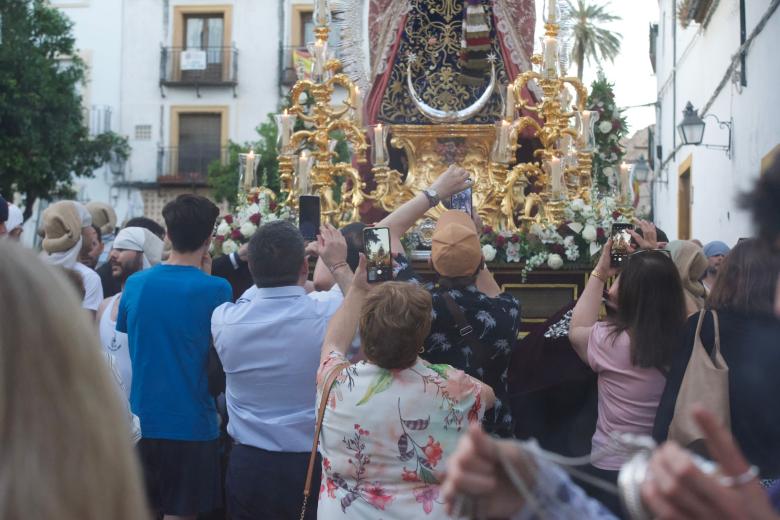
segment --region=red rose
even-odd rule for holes
[[[600,227],[598,228],[597,229],[597,240],[601,241],[602,240],[606,238],[606,233],[604,229]]]
[[[613,210],[612,217],[613,219],[617,219],[621,217],[621,213],[619,211],[615,210],[614,212]]]
[[[231,238],[235,240],[241,240],[242,236],[240,230],[238,229],[233,229],[231,233]]]
[[[226,223],[231,224],[233,223],[233,216],[229,214],[223,217],[223,219]]]
[[[485,234],[489,234],[493,233],[493,230],[491,226],[487,225],[485,225],[484,227],[483,225],[482,233]]]
[[[269,209],[272,211],[275,211],[277,207],[277,203],[274,201],[270,201],[269,205]]]
[[[615,119],[613,122],[612,126],[613,130],[618,130],[620,129],[622,125],[620,120],[619,119]]]
[[[260,222],[261,220],[261,216],[259,213],[255,213],[249,217],[250,222],[257,226]]]
[[[496,246],[501,247],[503,247],[505,244],[506,240],[504,236],[502,235],[498,235],[496,238]]]
[[[511,239],[510,239],[512,243],[517,243],[519,241],[519,237],[516,235],[512,235]]]
[[[216,235],[215,237],[215,241],[220,242],[224,241],[226,237],[223,235]]]
[[[561,256],[565,255],[566,251],[564,246],[561,244],[554,244],[550,246],[550,251]]]

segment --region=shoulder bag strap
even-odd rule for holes
[[[463,341],[473,348],[473,355],[482,365],[483,357],[487,354],[487,350],[483,343],[477,338],[473,327],[466,318],[462,310],[447,292],[443,292],[441,295],[449,312],[455,321],[456,327],[456,331]]]
[[[308,499],[310,494],[313,475],[322,424],[330,393],[336,379],[343,369],[349,366],[349,362],[338,364],[333,368],[326,379],[323,385],[322,394],[316,422],[312,449],[309,461],[306,480],[303,494],[304,496],[300,519],[303,520],[305,516]]]

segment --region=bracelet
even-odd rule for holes
[[[346,261],[342,261],[337,263],[330,267],[329,268],[330,272],[333,273],[340,268],[348,265]]]
[[[600,280],[604,283],[607,281],[605,276],[599,271],[594,269],[591,273],[591,276],[596,278]]]

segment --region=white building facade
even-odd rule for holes
[[[657,120],[654,147],[653,210],[655,223],[672,238],[699,239],[703,242],[722,240],[732,246],[741,238],[753,235],[749,214],[739,208],[736,198],[740,193],[750,189],[770,160],[780,152],[780,105],[777,94],[780,77],[777,52],[780,47],[780,15],[777,3],[769,0],[659,0],[660,19],[655,38],[651,43],[655,53],[658,84]],[[706,123],[702,144],[696,146],[683,144],[677,128],[683,118],[683,111],[689,101]]]
[[[282,87],[280,62],[285,4],[269,0],[224,0],[219,3],[201,0],[63,0],[51,2],[72,20],[79,53],[89,68],[88,80],[81,91],[92,133],[110,130],[128,138],[132,151],[126,164],[113,163],[100,168],[92,179],[74,178],[74,186],[82,201],[99,200],[115,206],[120,223],[130,217],[144,215],[159,219],[162,206],[181,192],[195,192],[208,195],[207,166],[216,159],[225,160],[228,141],[241,143],[258,140],[257,126],[266,120],[266,115],[277,111]]]

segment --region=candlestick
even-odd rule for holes
[[[594,126],[599,118],[598,112],[586,110],[580,113],[578,117],[579,122],[580,140],[578,144],[582,152],[592,152],[595,147],[595,141]]]
[[[286,108],[282,114],[277,114],[274,116],[277,124],[277,148],[280,154],[284,155],[288,155],[292,153],[290,146],[290,142],[294,127],[296,118],[296,116],[287,113]]]
[[[312,165],[312,158],[308,150],[303,150],[298,157],[296,174],[298,185],[299,194],[304,195],[309,194],[309,182],[310,172]]]
[[[507,120],[502,120],[496,124],[496,138],[494,146],[492,150],[491,159],[494,163],[507,164],[510,162],[510,155],[511,151],[510,146],[512,129],[512,125]]]
[[[328,3],[328,0],[316,0],[313,17],[314,22],[318,26],[328,26],[331,21],[331,15]]]
[[[553,156],[549,163],[550,165],[551,189],[554,200],[560,198],[563,193],[564,188],[563,175],[563,171],[560,158]]]
[[[558,75],[558,42],[556,38],[549,36],[544,39],[543,70],[546,79],[555,79]]]
[[[514,121],[515,117],[515,104],[514,89],[511,83],[506,87],[506,92],[504,110],[504,119],[508,121]]]
[[[386,165],[387,161],[386,139],[387,137],[387,128],[380,123],[373,126],[373,164],[376,166],[381,166]]]

